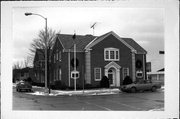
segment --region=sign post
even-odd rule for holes
[[[74,89],[76,92],[76,79],[80,78],[79,77],[79,71],[74,70],[74,71],[71,72],[71,78],[75,79],[74,80]]]

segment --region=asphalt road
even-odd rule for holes
[[[17,92],[13,89],[13,110],[58,110],[63,111],[61,110],[69,111],[76,110],[76,111],[80,110],[91,111],[148,111],[154,109],[161,109],[161,111],[164,107],[164,92],[160,90],[156,92],[152,92],[130,93],[122,93],[110,95],[88,96],[42,96],[32,95],[22,92],[21,93]]]

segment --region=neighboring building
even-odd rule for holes
[[[69,87],[74,87],[74,81],[71,77],[71,73],[74,69],[74,56],[73,52],[74,52],[73,46],[74,42],[76,43],[77,57],[76,59],[77,69],[80,73],[79,77],[77,80],[77,87],[82,87],[83,84],[89,84],[94,87],[98,87],[100,83],[102,76],[106,76],[109,78],[111,87],[119,87],[123,83],[123,79],[128,75],[132,78],[133,81],[146,80],[146,56],[147,52],[131,38],[122,38],[112,31],[97,37],[90,35],[77,35],[74,41],[72,35],[62,34],[58,34],[55,40],[56,40],[54,46],[52,50],[51,58],[50,73],[51,84],[54,84],[55,81],[59,80]]]
[[[146,65],[146,72],[151,72],[151,62],[147,62]]]
[[[43,49],[36,49],[36,51],[33,64],[34,64],[34,68],[35,78],[33,81],[33,82],[38,83],[44,83],[45,81],[44,80],[45,74],[44,70],[45,72],[44,68],[45,70],[44,59],[44,53]]]
[[[45,84],[45,62],[44,58],[45,60],[44,56],[45,58],[44,53],[44,49],[36,49],[36,51],[33,64],[34,64],[34,68],[35,78],[33,81],[34,83],[38,83]],[[51,50],[48,50],[47,53],[49,54],[47,54],[50,58],[51,54]],[[48,67],[48,69],[51,61],[49,57]],[[48,75],[49,77],[49,74]]]
[[[22,80],[29,78],[29,77],[33,80],[35,77],[34,73],[33,68],[25,67],[27,68],[18,69],[14,69],[13,72],[13,82],[19,81]]]
[[[147,75],[148,80],[151,80],[153,82],[159,82],[164,85],[164,69],[165,68],[161,69],[156,72],[148,72]]]

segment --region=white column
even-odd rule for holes
[[[134,82],[136,78],[135,65],[135,54],[136,53],[132,52],[132,78],[133,82]]]
[[[120,69],[116,69],[116,86],[119,87],[120,85]]]
[[[91,84],[91,56],[90,51],[86,51],[88,52],[85,52],[85,66],[86,78],[86,82],[87,84]]]

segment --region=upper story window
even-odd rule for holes
[[[57,49],[56,54],[56,60],[58,60],[59,56],[58,57],[59,54]]]
[[[104,51],[104,57],[105,61],[119,61],[119,49],[115,48],[105,48]]]
[[[59,61],[61,61],[61,51],[59,51]]]
[[[54,60],[54,64],[56,61],[56,55],[54,53],[54,59],[53,57]]]

